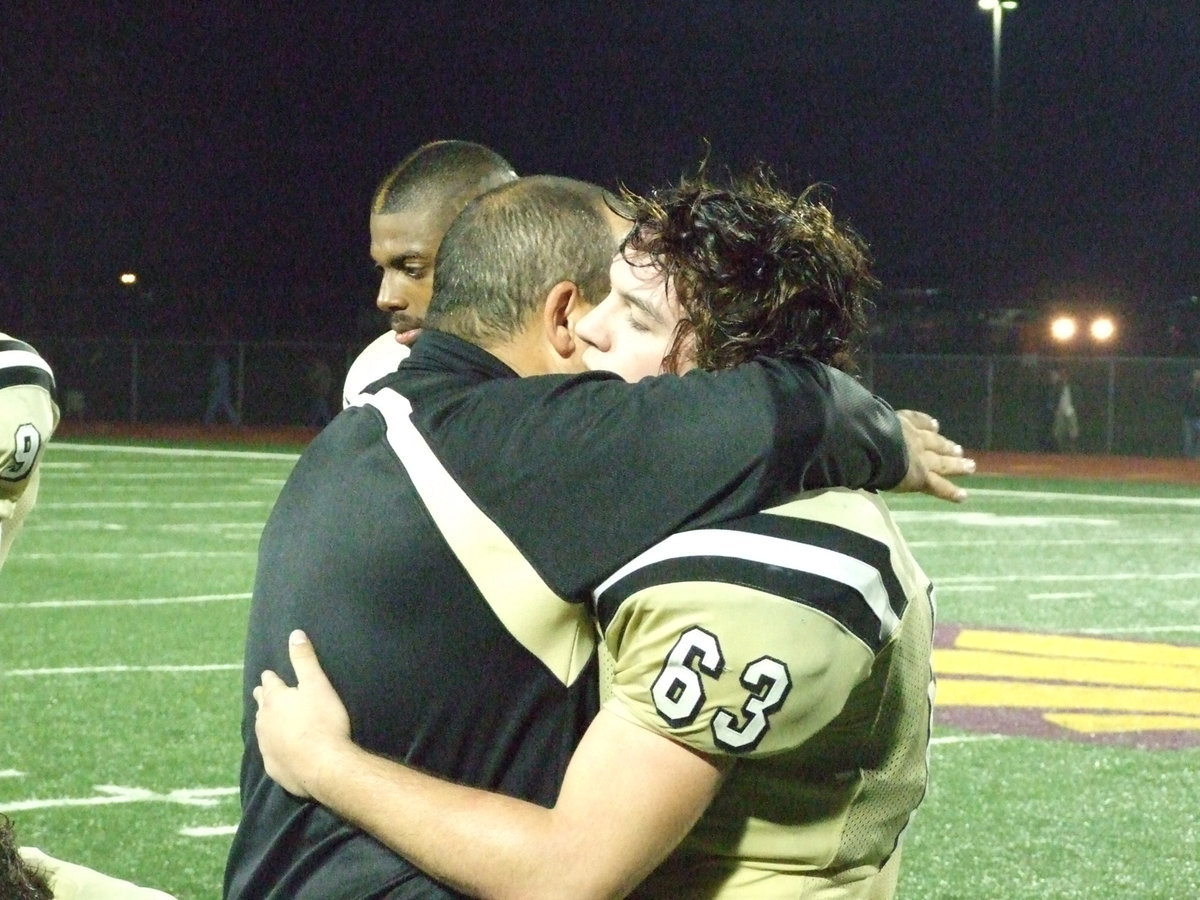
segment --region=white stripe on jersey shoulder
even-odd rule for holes
[[[39,369],[45,372],[53,379],[53,373],[48,363],[36,353],[24,350],[9,350],[0,352],[0,369],[23,367],[31,367]]]
[[[906,593],[911,596],[917,591],[924,593],[928,587],[929,579],[913,556],[883,497],[876,493],[845,488],[823,488],[801,494],[784,504],[764,510],[764,514],[800,518],[844,528],[881,543],[887,547],[892,568]]]
[[[886,643],[900,623],[891,606],[886,588],[878,569],[857,558],[825,548],[797,541],[733,530],[700,529],[674,534],[629,562],[599,586],[594,594],[598,597],[619,580],[640,569],[663,561],[691,557],[723,557],[745,559],[820,576],[842,583],[861,593],[880,624],[880,639]]]
[[[509,632],[569,687],[574,682],[591,658],[596,640],[587,604],[567,602],[555,594],[500,528],[470,498],[442,464],[411,421],[411,401],[392,388],[384,388],[373,394],[362,393],[350,399],[353,407],[369,406],[379,411],[385,422],[388,443],[401,461],[441,533],[499,619]]]

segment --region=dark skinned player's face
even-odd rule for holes
[[[388,317],[392,329],[397,333],[421,327],[429,305],[433,282],[434,260],[447,226],[444,217],[429,211],[412,210],[394,213],[370,215],[369,227],[371,239],[370,254],[381,273],[381,282],[376,304]]]

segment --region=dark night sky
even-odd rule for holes
[[[550,172],[646,190],[694,167],[709,141],[714,162],[740,169],[761,159],[797,188],[815,179],[832,184],[834,208],[867,236],[888,286],[935,285],[1022,302],[1070,298],[1154,305],[1200,291],[1200,5],[1191,0],[1026,0],[1004,20],[1001,148],[997,176],[991,151],[991,19],[970,0],[791,0],[701,0],[654,3],[426,1],[349,5],[335,14],[318,4],[294,5],[295,17],[225,3],[144,12],[149,3],[45,4],[19,0],[0,9],[0,283],[9,312],[30,321],[121,332],[126,309],[109,297],[118,271],[133,268],[156,298],[185,298],[189,308],[162,321],[208,330],[224,304],[243,333],[338,333],[373,298],[374,282],[366,252],[366,211],[372,187],[401,156],[427,140],[452,137],[481,141],[506,155],[521,173]],[[987,279],[989,224],[998,221],[999,248],[993,281]],[[51,315],[47,303],[76,307]]]

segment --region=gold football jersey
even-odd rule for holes
[[[59,410],[54,398],[54,379],[50,367],[30,345],[0,333],[0,566],[4,562],[10,547],[26,516],[36,501],[40,476],[39,465],[45,443],[51,436],[59,420]]]
[[[630,563],[597,590],[597,608],[609,656],[605,709],[706,754],[728,754],[737,760],[715,800],[684,843],[639,890],[636,896],[676,898],[887,897],[895,887],[894,864],[881,876],[925,790],[932,696],[933,601],[930,583],[912,557],[883,502],[872,493],[836,489],[808,493],[782,507],[714,528],[677,533]]]

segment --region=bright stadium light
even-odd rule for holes
[[[1077,329],[1077,324],[1075,318],[1068,316],[1058,316],[1051,322],[1050,331],[1051,335],[1054,340],[1061,343],[1069,341],[1076,335]]]
[[[137,275],[131,272],[121,273],[119,281],[123,284],[128,285],[134,285],[137,281]]]
[[[1116,331],[1116,327],[1113,319],[1107,316],[1099,316],[1092,321],[1090,325],[1090,332],[1092,339],[1099,343],[1106,343],[1114,338]]]

